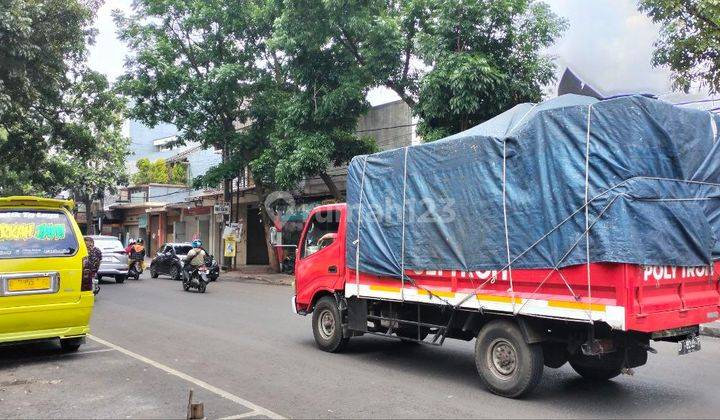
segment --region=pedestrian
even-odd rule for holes
[[[102,251],[95,246],[93,238],[86,236],[84,238],[86,246],[88,251],[88,256],[89,268],[91,271],[93,279],[99,270],[102,259]]]

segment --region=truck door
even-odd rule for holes
[[[318,290],[334,290],[336,283],[341,279],[344,272],[343,256],[344,250],[344,223],[341,219],[344,215],[340,210],[332,209],[319,209],[311,214],[306,225],[299,244],[296,266],[296,277],[298,294],[297,301],[309,301]]]

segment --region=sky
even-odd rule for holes
[[[671,93],[668,69],[654,68],[651,64],[653,45],[658,36],[658,28],[644,15],[637,11],[636,0],[545,0],[557,15],[567,18],[569,27],[560,40],[547,51],[557,60],[559,72],[569,66],[585,81],[605,93],[610,94],[634,92],[652,93],[671,101],[680,96]],[[96,25],[98,32],[95,44],[90,48],[89,67],[106,74],[112,81],[123,72],[123,61],[128,49],[116,37],[116,29],[110,12],[115,9],[130,11],[131,0],[107,0],[99,10]],[[387,89],[377,88],[369,92],[368,99],[373,106],[399,99],[396,95]]]

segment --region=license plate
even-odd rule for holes
[[[8,279],[7,287],[8,291],[12,292],[23,291],[46,290],[51,287],[50,277],[31,277],[29,278]]]
[[[698,351],[701,349],[700,336],[692,336],[679,342],[680,346],[678,353],[680,355],[688,354],[689,353]]]

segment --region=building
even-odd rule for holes
[[[204,149],[198,144],[174,146],[177,130],[166,124],[151,129],[136,122],[129,122],[132,154],[127,161],[128,172],[135,173],[138,159],[146,158],[152,161],[163,158],[167,164],[186,164],[188,181],[186,185],[160,184],[134,185],[123,189],[115,196],[105,201],[102,223],[102,233],[117,236],[125,243],[131,238],[144,238],[149,255],[153,255],[165,242],[182,242],[200,239],[211,254],[220,257],[224,251],[223,230],[231,223],[237,223],[239,235],[234,260],[225,260],[225,265],[268,265],[270,256],[265,242],[266,234],[257,193],[248,170],[243,177],[233,180],[230,214],[216,214],[215,205],[224,203],[222,189],[194,190],[189,187],[190,181],[221,162],[221,156],[217,150]],[[358,122],[357,134],[374,138],[382,151],[417,143],[415,124],[410,108],[403,101],[396,101],[371,108]],[[299,239],[299,233],[308,212],[315,206],[333,199],[325,183],[318,176],[302,181],[296,190],[290,192],[296,204],[276,217],[276,227],[283,231],[285,247],[278,249],[273,257],[282,259],[287,252],[294,252],[293,246]],[[346,188],[347,167],[328,168],[328,173],[343,194]]]

